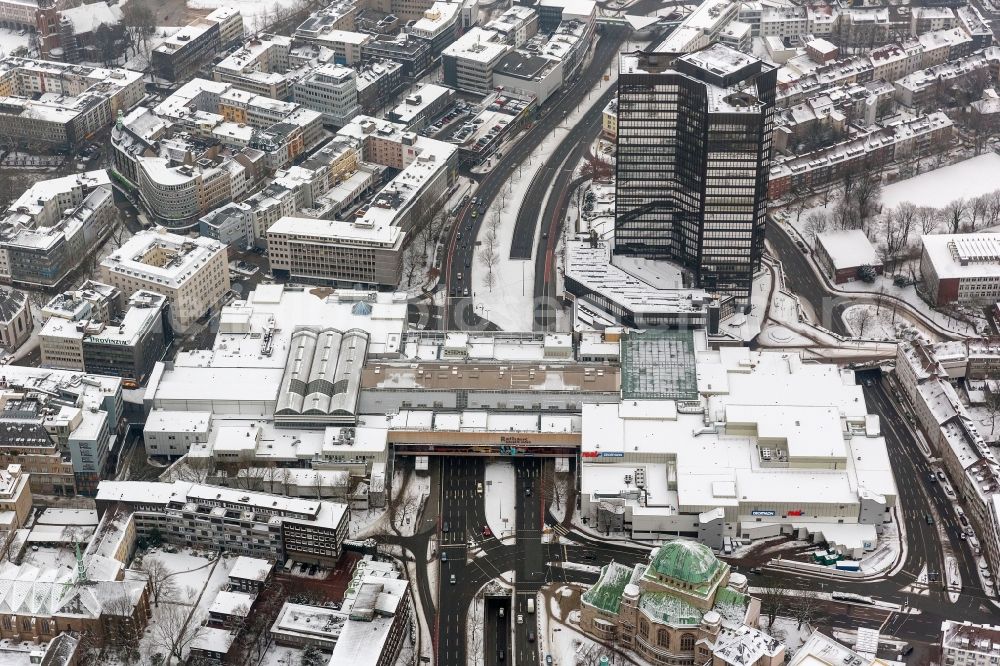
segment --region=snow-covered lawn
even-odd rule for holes
[[[884,207],[893,207],[906,200],[920,206],[931,206],[937,208],[942,208],[952,201],[961,197],[968,199],[996,190],[1000,185],[996,177],[990,175],[1000,172],[1000,155],[991,152],[944,167],[932,170],[908,179],[894,183],[883,188],[882,201]]]
[[[899,312],[889,303],[881,306],[868,304],[853,305],[845,309],[843,317],[846,327],[853,333],[854,337],[879,340],[912,339],[920,332],[901,316]]]
[[[484,489],[487,524],[497,538],[513,537],[515,528],[516,496],[516,480],[514,466],[508,462],[491,462],[486,467]]]
[[[141,655],[165,654],[167,650],[163,644],[164,635],[158,630],[157,625],[167,622],[166,618],[173,613],[182,612],[188,614],[188,629],[184,634],[191,635],[208,619],[208,610],[218,593],[228,582],[228,573],[236,559],[223,557],[214,560],[188,549],[179,549],[174,554],[158,548],[145,554],[143,560],[155,559],[174,574],[169,577],[170,590],[163,586],[158,606],[152,607],[152,616],[140,644]]]
[[[22,47],[27,48],[29,44],[30,37],[27,33],[23,34],[18,34],[23,31],[14,29],[0,28],[0,51],[5,55],[9,55],[17,49]]]

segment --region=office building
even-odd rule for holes
[[[159,229],[139,232],[101,262],[101,271],[104,282],[118,288],[127,296],[143,289],[165,296],[169,304],[170,320],[174,330],[179,331],[186,328],[219,304],[230,286],[226,245],[212,239],[184,237]]]
[[[44,324],[40,333],[42,365],[46,367],[85,371],[90,373],[123,377],[133,384],[143,382],[152,370],[154,364],[162,357],[169,339],[169,329],[165,327],[166,299],[162,295],[147,291],[136,291],[129,300],[129,308],[118,321],[80,318],[72,320],[51,316]]]
[[[921,236],[922,248],[920,268],[927,291],[933,303],[939,306],[954,304],[992,304],[1000,300],[1000,242],[994,234],[940,234]]]
[[[695,283],[708,291],[734,295],[746,306],[754,274],[759,269],[763,248],[768,174],[777,68],[723,45],[715,45],[677,57],[654,51],[621,57],[618,96],[618,147],[616,169],[615,252],[676,261],[693,274]]]
[[[418,86],[405,97],[403,101],[386,114],[387,120],[404,125],[409,131],[419,132],[430,124],[430,120],[442,112],[452,100],[454,93],[452,89],[433,84],[425,84]]]
[[[362,111],[358,99],[358,84],[356,71],[346,66],[327,64],[315,68],[296,81],[291,87],[292,100],[306,108],[323,113],[323,125],[339,128],[343,126]]]
[[[469,31],[445,49],[442,54],[442,61],[445,84],[464,92],[485,95],[493,89],[493,72],[502,59],[513,47],[500,33],[476,27]]]
[[[184,81],[194,76],[202,65],[216,54],[241,42],[244,36],[243,18],[238,8],[232,7],[220,7],[204,17],[197,19],[164,40],[153,49],[150,56],[150,64],[156,76],[171,81]]]
[[[98,512],[102,515],[109,510],[124,509],[133,513],[138,535],[144,535],[157,528],[164,541],[183,546],[204,548],[279,562],[290,560],[330,566],[338,561],[348,526],[347,505],[321,501],[309,501],[268,494],[186,482],[160,483],[121,481],[101,481],[96,498]]]
[[[213,79],[218,82],[228,83],[241,90],[279,100],[286,100],[290,94],[288,78],[284,75],[289,71],[289,52],[291,48],[291,38],[280,35],[262,35],[248,41],[216,65],[213,69]]]
[[[376,115],[395,100],[397,92],[402,85],[403,73],[403,67],[401,63],[387,59],[368,61],[357,69],[357,89],[358,101],[362,113],[370,115]]]
[[[0,289],[0,346],[10,351],[15,350],[29,338],[34,326],[29,302],[25,293],[15,290]]]
[[[431,7],[423,12],[423,16],[408,27],[408,33],[429,43],[432,56],[436,57],[449,45],[455,40],[461,27],[460,12],[462,5],[458,2],[443,2],[435,1]]]

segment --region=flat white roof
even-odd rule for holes
[[[828,232],[817,234],[816,240],[823,248],[829,256],[836,270],[853,268],[865,265],[876,266],[883,264],[877,251],[863,231],[859,229]]]
[[[1000,277],[1000,237],[996,234],[938,234],[921,236],[924,252],[932,263],[939,279],[957,279],[983,277]]]

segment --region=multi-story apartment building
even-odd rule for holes
[[[28,475],[19,464],[10,464],[4,469],[0,469],[0,516],[3,516],[0,528],[6,531],[19,529],[24,526],[32,509],[32,496]]]
[[[161,42],[153,50],[150,57],[150,63],[157,76],[172,81],[183,81],[194,76],[200,67],[215,54],[239,43],[244,35],[243,18],[237,7],[220,7],[205,17],[196,20]]]
[[[279,100],[287,99],[290,94],[288,78],[284,75],[289,71],[289,52],[291,48],[291,38],[280,35],[263,35],[254,38],[242,45],[214,67],[213,76],[215,81],[228,83],[241,90]]]
[[[941,627],[941,657],[943,666],[988,666],[1000,662],[1000,626],[975,624],[950,620],[944,620]]]
[[[321,501],[309,501],[274,495],[185,482],[160,483],[102,481],[96,497],[99,514],[120,507],[133,512],[137,531],[141,536],[156,528],[166,542],[182,545],[200,547],[280,562],[291,560],[326,565],[335,564],[340,557],[342,544],[347,535],[348,521],[347,505]]]
[[[999,353],[994,340],[984,339],[969,341],[933,344],[912,341],[900,344],[897,348],[895,374],[903,394],[910,403],[934,455],[939,458],[963,506],[970,533],[969,542],[977,554],[982,554],[994,576],[1000,575],[1000,464],[977,428],[977,423],[961,400],[953,383],[963,379],[974,380],[994,379]]]
[[[512,49],[512,45],[506,41],[500,33],[476,27],[470,30],[443,51],[442,58],[444,81],[447,85],[466,92],[483,95],[493,89],[493,74],[494,70],[503,57]]]
[[[735,295],[744,305],[749,297],[753,273],[759,268],[763,246],[768,171],[771,155],[776,68],[722,44],[678,57],[667,53],[645,52],[620,58],[617,125],[618,141],[615,224],[615,252],[677,261],[693,272],[699,286],[709,291]]]
[[[867,168],[879,168],[895,160],[932,154],[945,146],[953,131],[954,124],[944,113],[936,112],[929,115],[915,117],[894,122],[884,127],[876,127],[866,134],[837,143],[830,147],[801,155],[778,158],[771,167],[768,185],[768,196],[774,199],[801,188],[824,187],[834,182],[845,173]]]
[[[394,101],[397,92],[402,84],[403,72],[403,65],[393,60],[383,59],[370,61],[358,68],[356,81],[358,100],[362,113],[370,115],[376,115],[385,107]]]
[[[36,15],[39,9],[37,0],[3,0],[0,4],[0,25],[6,28],[34,29],[36,25]]]
[[[119,111],[129,111],[144,95],[142,73],[124,69],[107,69],[41,60],[10,57],[0,60],[0,119],[10,140],[30,144],[42,144],[72,148],[110,125]]]
[[[334,65],[321,65],[306,74],[291,86],[292,100],[305,107],[322,113],[324,125],[338,128],[343,126],[362,111],[358,99],[358,84],[356,71],[346,66]]]
[[[57,495],[92,494],[112,461],[109,454],[112,442],[123,426],[124,418],[120,378],[86,374],[81,382],[81,373],[39,368],[10,368],[0,386],[0,467],[18,463],[30,477],[31,490],[36,494]]]
[[[104,169],[37,182],[25,191],[8,209],[7,215],[0,220],[0,280],[18,285],[38,287],[54,287],[61,283],[111,230],[111,222],[117,215],[108,173]]]
[[[135,235],[100,263],[103,281],[119,289],[128,297],[138,291],[145,290],[165,296],[169,304],[170,322],[175,330],[183,330],[218,305],[230,286],[226,245],[208,238],[190,238],[158,230],[146,230]]]
[[[956,28],[957,22],[955,11],[949,7],[912,7],[911,12],[910,33],[916,36],[926,32]]]

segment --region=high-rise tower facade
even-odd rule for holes
[[[673,260],[692,272],[698,287],[735,296],[743,305],[748,302],[754,272],[759,269],[763,250],[766,202],[777,71],[773,65],[718,43],[695,53],[679,54],[653,51],[623,54],[619,61],[615,253]]]

